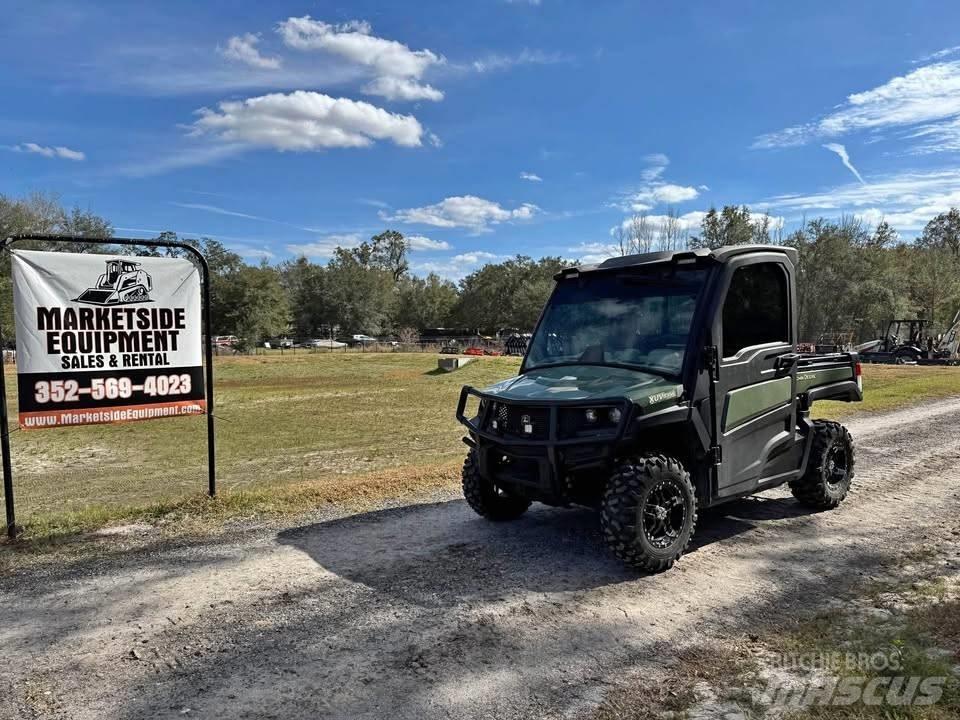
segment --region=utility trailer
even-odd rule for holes
[[[627,256],[561,271],[526,351],[519,375],[482,389],[463,387],[457,410],[469,450],[462,473],[464,495],[474,511],[493,521],[519,518],[534,500],[556,506],[583,505],[599,508],[603,533],[612,551],[630,566],[649,571],[666,570],[682,555],[694,533],[698,510],[787,483],[798,501],[816,509],[834,508],[846,497],[854,475],[854,449],[849,432],[839,423],[810,420],[811,407],[816,400],[862,400],[860,367],[856,353],[798,353],[795,280],[797,253],[789,247],[754,245]]]

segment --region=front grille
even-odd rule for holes
[[[488,429],[505,436],[535,440],[548,440],[550,433],[550,409],[544,408],[521,406],[499,402],[494,404],[488,421]],[[524,431],[524,424],[532,425],[532,432],[528,433]]]

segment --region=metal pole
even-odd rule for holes
[[[16,525],[9,437],[9,428],[5,381],[5,368],[2,359],[2,343],[0,343],[0,451],[2,455],[3,483],[4,488],[7,531],[8,537],[12,539],[16,537],[17,530]]]
[[[212,328],[209,269],[205,259],[200,255],[203,272],[202,282],[204,325],[206,339],[205,346],[206,409],[207,419],[208,473],[208,495],[213,498],[216,494],[215,436],[214,431],[214,414]]]

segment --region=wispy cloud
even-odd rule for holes
[[[358,198],[357,201],[362,204],[381,209],[389,209],[390,205],[383,201],[375,199],[367,198]]]
[[[934,60],[938,60],[960,52],[960,45],[942,49],[921,57],[913,61],[914,64],[923,64]]]
[[[838,137],[858,131],[876,131],[889,128],[905,128],[925,126],[926,133],[914,135],[928,137],[936,132],[941,123],[956,123],[960,112],[960,60],[931,64],[894,78],[872,89],[850,95],[833,111],[818,119],[757,137],[752,147],[764,149],[802,145],[817,139]]]
[[[229,39],[225,48],[220,49],[221,54],[228,59],[242,63],[250,67],[269,70],[275,70],[280,68],[282,64],[280,57],[271,57],[262,55],[256,47],[260,40],[260,36],[252,33],[247,33],[243,35],[234,36]]]
[[[805,194],[800,193],[778,195],[758,203],[774,209],[779,213],[793,213],[796,219],[811,213],[836,214],[844,213],[858,215],[871,223],[884,218],[896,229],[907,232],[920,230],[934,216],[960,204],[960,170],[951,169],[928,172],[907,171],[874,178],[866,185],[856,182],[841,185],[818,192]]]
[[[12,151],[34,154],[38,154],[44,157],[65,159],[73,161],[82,161],[86,159],[85,152],[74,150],[64,146],[44,146],[30,141],[9,147]]]
[[[838,155],[844,165],[862,184],[867,184],[857,169],[852,164],[845,146],[839,143],[827,143],[822,146],[828,150]]]
[[[319,232],[316,228],[307,227],[286,221],[229,209],[214,205],[202,203],[194,203],[170,202],[171,205],[185,209],[200,211],[220,215],[280,225],[308,232]]]
[[[530,65],[552,65],[573,62],[571,56],[556,52],[547,52],[540,50],[525,48],[514,54],[492,53],[473,61],[469,66],[476,72],[483,73],[506,70],[517,66]]]
[[[363,237],[358,233],[347,233],[345,234],[331,234],[308,243],[292,243],[286,245],[286,250],[293,255],[322,260],[332,258],[337,248],[352,248],[358,246],[363,241]]]
[[[191,167],[209,165],[244,152],[249,147],[238,143],[221,143],[214,145],[189,145],[163,153],[157,153],[151,157],[129,162],[110,171],[121,176],[132,177],[149,177]]]
[[[542,182],[542,178],[536,174],[524,171],[520,173],[519,177],[524,180],[538,183]]]

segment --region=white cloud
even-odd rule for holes
[[[475,72],[482,73],[505,70],[516,66],[527,65],[551,65],[570,62],[571,58],[560,53],[550,53],[539,50],[532,50],[525,48],[515,54],[491,54],[473,61],[470,66]]]
[[[282,63],[279,57],[268,57],[261,54],[256,46],[259,42],[259,36],[251,33],[229,38],[226,47],[220,50],[221,54],[227,58],[247,65],[254,68],[272,70],[279,69]]]
[[[370,25],[363,21],[351,21],[345,24],[333,25],[307,16],[291,17],[278,24],[278,31],[287,46],[301,51],[320,50],[340,57],[369,69],[377,77],[363,88],[365,93],[382,96],[392,100],[441,100],[444,93],[432,87],[418,82],[430,67],[443,64],[444,58],[427,49],[414,51],[402,43],[372,35]]]
[[[309,151],[338,147],[368,147],[378,140],[390,140],[398,145],[409,147],[420,146],[423,128],[414,116],[392,113],[365,102],[342,98],[336,99],[320,93],[300,90],[287,94],[276,93],[242,100],[220,102],[216,111],[205,107],[198,111],[199,118],[192,125],[194,135],[210,135],[226,141],[273,148],[280,150]]]
[[[322,260],[331,258],[338,247],[347,248],[357,247],[364,240],[359,233],[346,233],[344,234],[333,234],[322,237],[313,242],[301,244],[286,244],[287,251],[293,255]]]
[[[452,280],[460,280],[478,268],[491,262],[500,259],[498,255],[484,251],[473,251],[455,255],[445,260],[417,263],[411,263],[411,269],[420,274],[434,273],[444,278]]]
[[[654,153],[644,157],[643,161],[648,165],[641,172],[642,183],[638,189],[624,194],[612,204],[621,209],[632,212],[644,212],[663,204],[671,205],[685,202],[695,199],[699,196],[699,188],[665,182],[662,177],[670,163],[669,157],[662,153]]]
[[[960,113],[960,60],[929,65],[891,79],[885,83],[867,91],[852,94],[832,112],[817,120],[758,137],[753,144],[753,148],[770,148],[802,145],[817,138],[833,138],[857,131],[910,126],[954,120]]]
[[[59,158],[74,161],[82,161],[86,159],[85,153],[62,146],[44,146],[31,142],[26,142],[12,147],[13,151],[37,154],[50,158]]]
[[[521,172],[520,177],[521,179],[533,182],[542,182],[542,178],[534,173],[526,172]]]
[[[779,195],[764,201],[779,212],[791,211],[800,215],[816,212],[833,214],[846,213],[855,214],[871,222],[883,217],[896,229],[902,231],[918,231],[934,216],[960,204],[960,170],[942,170],[930,172],[905,172],[870,180],[871,184],[849,183],[817,193]]]
[[[451,246],[445,241],[434,240],[430,238],[420,235],[405,236],[405,239],[408,243],[411,250],[428,251],[436,251],[449,250]]]
[[[417,208],[401,209],[391,216],[381,212],[382,219],[412,224],[422,224],[447,228],[463,227],[478,232],[488,231],[490,225],[517,220],[530,220],[540,209],[533,204],[525,203],[512,210],[504,208],[498,203],[475,196],[468,195],[449,197],[435,204]]]
[[[574,247],[568,248],[567,252],[572,253],[573,258],[584,264],[596,264],[602,262],[606,259],[620,255],[620,249],[617,244],[596,242],[584,242]]]
[[[707,212],[703,211],[690,211],[676,217],[677,226],[680,230],[689,231],[694,231],[699,230],[702,221]],[[648,224],[656,230],[666,223],[672,221],[671,216],[664,214],[657,214],[653,215],[644,215]],[[625,229],[629,229],[633,220],[630,216],[622,221],[620,225]],[[610,231],[614,232],[615,228]]]
[[[366,94],[381,96],[389,100],[402,100],[406,101],[423,100],[440,101],[445,96],[443,92],[425,84],[420,84],[408,78],[388,77],[378,77],[363,87]]]
[[[839,143],[828,143],[823,145],[824,148],[838,155],[844,165],[862,184],[867,184],[857,169],[853,165],[849,157],[849,155],[844,145]]]
[[[639,211],[651,209],[659,204],[675,204],[692,200],[698,197],[699,192],[696,188],[668,183],[662,183],[642,190],[631,197],[631,203],[632,209]]]

